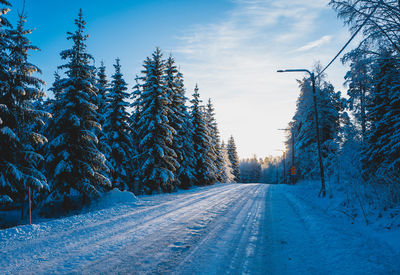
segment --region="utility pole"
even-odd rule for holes
[[[292,142],[292,146],[291,157],[292,158],[291,162],[291,166],[290,171],[291,171],[290,175],[291,177],[291,181],[294,186],[295,182],[295,170],[296,172],[295,163],[295,156],[294,139],[294,132],[293,130],[289,128],[284,128],[286,129],[279,129],[277,130],[287,131],[291,131]],[[293,170],[294,172],[294,173],[292,172]]]
[[[296,173],[295,162],[295,151],[294,142],[295,138],[294,135],[294,131],[293,128],[291,132],[292,138],[292,160],[291,175],[292,183],[294,186],[295,182]]]
[[[283,171],[284,183],[287,184],[286,169],[286,153],[284,150],[283,155]]]
[[[321,197],[321,193],[324,198],[326,195],[326,190],[324,172],[323,164],[322,160],[320,139],[319,126],[318,113],[316,97],[315,77],[314,73],[313,73],[306,69],[290,69],[286,70],[278,70],[277,72],[281,73],[284,72],[307,72],[310,76],[312,84],[313,99],[314,105],[315,120],[316,130],[317,147],[318,151],[318,156],[320,171],[321,188],[319,194]]]

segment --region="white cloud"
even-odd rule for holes
[[[330,42],[332,38],[333,37],[329,35],[325,35],[319,39],[311,42],[295,50],[295,51],[299,52],[303,51],[307,51],[323,45]]]

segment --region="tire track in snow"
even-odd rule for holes
[[[254,250],[254,243],[264,234],[258,230],[261,215],[264,211],[265,199],[265,195],[268,185],[253,185],[252,190],[246,190],[246,196],[242,195],[240,203],[229,209],[225,216],[220,216],[214,227],[207,233],[190,253],[182,261],[173,273],[182,274],[241,274],[245,273],[245,269],[249,269],[250,264],[254,268],[253,261],[254,255],[259,252]],[[257,268],[251,270],[255,272]],[[196,265],[191,264],[195,261]]]
[[[12,248],[18,250],[26,246],[27,241],[30,241],[39,243],[45,240],[57,239],[61,235],[70,235],[80,233],[80,230],[88,230],[108,223],[115,222],[128,218],[133,215],[149,212],[165,207],[171,206],[177,206],[177,203],[186,203],[192,198],[198,198],[203,194],[210,192],[208,190],[196,190],[196,193],[174,195],[178,197],[177,199],[161,203],[150,207],[144,208],[140,205],[132,207],[130,205],[125,211],[129,212],[125,214],[113,215],[113,213],[106,213],[113,209],[109,209],[95,210],[97,211],[72,216],[47,222],[37,225],[34,224],[33,231],[27,236],[25,232],[15,227],[1,232],[0,250],[4,251],[12,242]],[[65,223],[68,223],[75,228],[65,230]],[[50,228],[46,227],[48,223],[52,223],[51,232],[47,231]],[[227,189],[227,186],[219,186],[219,188]],[[85,219],[78,218],[83,215]],[[148,197],[142,200],[146,201]],[[38,227],[40,229],[35,231]],[[8,234],[3,232],[10,232]]]
[[[84,270],[90,270],[90,273],[94,271],[100,272],[106,270],[111,270],[115,273],[126,273],[139,272],[163,274],[169,273],[181,261],[184,254],[194,246],[198,240],[211,225],[227,211],[234,207],[239,209],[242,206],[241,201],[246,201],[247,197],[243,195],[243,189],[246,188],[246,192],[250,192],[249,188],[242,185],[228,194],[223,194],[212,199],[206,199],[189,209],[185,210],[185,215],[181,216],[175,220],[168,222],[167,226],[160,232],[147,235],[145,242],[132,242],[132,248],[123,248],[117,253],[104,259],[85,267]]]
[[[84,227],[68,233],[72,234],[63,234],[57,235],[49,240],[34,241],[30,245],[29,243],[23,248],[30,251],[29,255],[37,255],[37,258],[32,260],[39,266],[43,267],[42,271],[45,272],[47,268],[52,267],[53,268],[71,258],[75,257],[76,263],[94,260],[97,255],[101,255],[101,250],[107,251],[106,247],[102,247],[108,244],[110,248],[115,249],[119,247],[121,243],[127,241],[127,235],[137,236],[133,233],[149,230],[149,225],[160,220],[164,220],[170,216],[176,215],[175,211],[184,214],[186,209],[200,201],[215,197],[219,197],[236,189],[240,188],[240,186],[223,186],[220,188],[214,188],[189,196],[178,196],[176,200],[151,207],[115,218],[110,221],[100,222],[101,225]],[[24,254],[6,253],[9,255],[14,255],[13,261],[9,263],[13,266],[13,270],[18,272],[29,271],[30,265]],[[51,242],[58,241],[61,246],[55,252]],[[67,266],[63,267],[65,272],[71,268]],[[171,206],[170,208],[162,209],[165,206]],[[51,249],[46,249],[47,244]],[[94,231],[88,230],[93,228]],[[50,257],[54,258],[51,261]],[[146,218],[140,220],[142,217]]]
[[[52,226],[51,231],[41,230],[42,231],[32,232],[30,236],[22,235],[26,232],[21,233],[20,239],[15,239],[12,234],[4,234],[0,246],[1,250],[9,253],[13,251],[9,250],[6,250],[10,243],[14,244],[10,249],[18,250],[25,247],[29,241],[32,245],[39,244],[44,241],[50,241],[58,239],[62,235],[67,236],[79,234],[86,230],[87,231],[91,229],[98,228],[101,226],[109,226],[113,223],[116,223],[122,220],[128,219],[132,216],[154,211],[171,205],[175,208],[178,208],[182,204],[190,203],[192,198],[196,200],[201,197],[201,195],[208,192],[208,189],[194,194],[188,195],[184,194],[178,195],[178,199],[159,204],[145,208],[140,205],[129,206],[124,210],[129,212],[125,214],[114,215],[114,213],[109,214],[105,212],[113,211],[110,209],[105,209],[94,211],[96,214],[90,213],[81,214],[62,219],[46,222],[35,226],[42,228],[49,229],[47,225],[49,223],[57,223],[57,226]],[[74,227],[73,229],[65,230],[66,224],[64,223],[70,223]],[[84,218],[86,219],[79,218],[79,216],[89,216]],[[16,228],[12,228],[9,231],[19,230]],[[106,214],[103,217],[100,213]]]

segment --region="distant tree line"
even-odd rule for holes
[[[27,197],[28,186],[34,191],[35,204],[41,203],[50,204],[55,201],[61,201],[68,205],[68,200],[73,196],[81,197],[83,203],[114,188],[131,191],[137,194],[159,192],[171,192],[179,188],[208,185],[218,182],[235,182],[239,179],[236,147],[232,136],[226,146],[221,142],[212,101],[208,100],[207,105],[203,105],[197,84],[189,105],[181,73],[172,56],[165,58],[158,47],[143,63],[143,69],[136,78],[136,84],[131,92],[122,72],[120,59],[116,59],[111,80],[107,79],[105,66],[95,67],[93,57],[87,51],[86,42],[85,23],[81,10],[75,22],[76,31],[67,33],[67,39],[72,42],[72,47],[59,53],[64,63],[59,66],[51,88],[54,98],[46,98],[42,88],[44,83],[37,75],[41,71],[36,65],[29,63],[29,51],[38,49],[26,37],[33,31],[25,28],[26,17],[21,13],[15,29],[9,22],[6,15],[11,5],[5,0],[0,0],[3,7],[0,18],[0,204],[23,204]]]
[[[285,176],[288,183],[290,179],[289,180],[288,174],[284,175],[283,163],[281,157],[275,157],[271,156],[263,158],[258,158],[255,154],[252,158],[242,159],[241,158],[239,166],[240,174],[240,178],[241,182],[246,183],[262,183],[277,184],[281,184],[285,183]]]

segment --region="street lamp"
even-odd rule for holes
[[[324,170],[322,160],[321,149],[320,140],[319,125],[317,107],[316,96],[315,79],[315,74],[306,69],[288,69],[286,70],[278,70],[277,72],[281,73],[286,72],[307,72],[310,76],[312,83],[313,100],[314,104],[315,121],[316,125],[316,135],[317,141],[318,155],[320,170],[321,188],[319,194],[320,197],[321,193],[324,198],[326,195],[326,191],[324,174]]]

